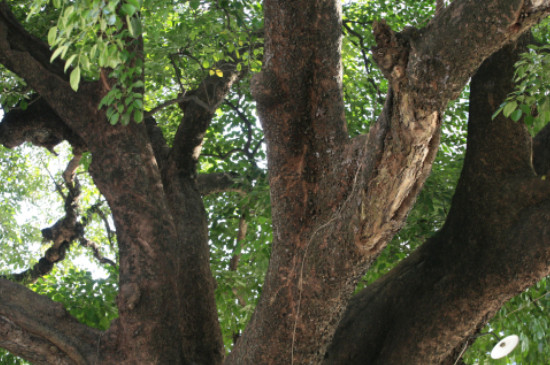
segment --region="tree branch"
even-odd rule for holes
[[[82,236],[79,240],[82,247],[89,248],[92,250],[94,256],[100,264],[107,264],[113,267],[117,267],[116,263],[109,259],[104,257],[101,253],[99,249],[99,246],[94,242],[90,240],[83,237]]]
[[[41,40],[27,32],[19,22],[15,18],[9,7],[8,2],[1,2],[0,7],[0,31],[1,45],[0,58],[2,63],[17,74],[20,74],[9,66],[10,65],[17,68],[17,60],[12,58],[15,55],[10,52],[22,53],[26,53],[35,60],[47,72],[55,75],[68,83],[69,79],[68,75],[64,71],[64,64],[60,59],[50,62],[51,54],[49,46]]]
[[[63,70],[63,63],[60,59],[50,63],[51,52],[47,44],[33,36],[22,27],[12,14],[7,2],[1,2],[0,7],[0,62],[8,69],[24,79],[29,86],[38,93],[72,131],[81,138],[86,139],[83,132],[88,125],[89,118],[82,118],[82,113],[88,113],[90,119],[98,113],[97,106],[99,102],[99,94],[100,90],[99,83],[93,83],[81,82],[78,93],[74,92],[70,86],[69,77]]]
[[[90,364],[97,361],[97,347],[101,332],[83,325],[67,313],[61,304],[55,302],[44,296],[39,295],[22,286],[0,278],[0,291],[2,298],[0,302],[0,346],[17,355],[39,364],[46,364],[57,363],[57,359],[61,359],[63,364]]]
[[[102,257],[96,245],[84,237],[84,229],[89,220],[86,218],[79,222],[78,220],[78,200],[80,196],[80,187],[77,180],[74,180],[74,173],[80,160],[81,155],[75,155],[68,164],[63,174],[64,182],[68,192],[64,194],[60,185],[56,183],[56,189],[64,200],[65,216],[50,227],[42,229],[43,242],[53,242],[45,254],[33,267],[25,271],[8,275],[7,278],[14,281],[24,283],[30,283],[47,274],[52,270],[55,263],[63,260],[68,249],[73,241],[79,240],[84,247],[90,247],[94,252],[94,256],[101,262],[115,265],[109,260]]]
[[[177,131],[171,153],[172,159],[180,171],[185,175],[195,175],[195,168],[201,149],[203,136],[213,116],[215,111],[223,101],[226,95],[233,84],[243,74],[236,71],[236,63],[226,62],[220,62],[214,67],[223,71],[223,78],[216,75],[207,76],[199,86],[194,90],[187,92],[184,100],[178,104],[184,113],[181,123]]]
[[[145,118],[145,124],[148,136],[152,146],[156,159],[161,171],[166,167],[167,159],[169,155],[170,149],[167,144],[164,136],[162,131],[153,117],[150,116]]]
[[[549,273],[550,237],[545,229],[550,211],[550,183],[534,175],[530,161],[531,147],[530,138],[524,126],[501,116],[492,121],[491,114],[512,89],[513,66],[519,51],[511,44],[486,61],[472,78],[467,152],[463,170],[446,223],[440,231],[389,273],[366,288],[351,301],[335,335],[324,364],[340,364],[439,363],[454,364],[465,343],[507,300]]]
[[[373,78],[368,76],[371,72],[370,67],[368,66],[372,66],[372,62],[369,59],[367,53],[368,48],[365,43],[363,36],[351,28],[349,24],[353,22],[347,21],[343,21],[342,24],[345,30],[352,35],[359,39],[359,43],[355,42],[352,39],[351,43],[355,45],[360,50],[367,77],[366,78],[376,91],[379,99],[381,98],[382,94],[379,87],[377,82]]]
[[[37,96],[29,104],[25,110],[17,108],[11,110],[5,114],[0,125],[0,143],[8,148],[13,148],[25,142],[30,142],[35,145],[53,151],[53,147],[65,140],[69,142],[75,150],[80,151],[84,149],[85,144],[78,136],[73,133],[43,98]]]
[[[268,358],[278,358],[280,363],[320,362],[340,316],[331,309],[344,306],[354,289],[355,283],[402,225],[430,171],[439,143],[441,116],[449,100],[455,97],[485,59],[548,14],[550,7],[533,12],[523,19],[520,15],[528,3],[521,0],[490,0],[482,3],[471,0],[455,0],[440,12],[426,28],[395,33],[383,21],[374,25],[376,44],[373,57],[389,81],[391,91],[381,116],[366,138],[361,136],[342,149],[347,139],[344,122],[340,80],[333,75],[339,75],[340,57],[337,50],[341,34],[341,21],[337,1],[282,2],[266,0],[264,6],[266,30],[264,54],[264,70],[251,80],[251,91],[257,103],[267,143],[274,235],[272,254],[278,261],[271,261],[256,312],[242,337],[226,361],[231,364],[261,362]],[[253,342],[263,344],[252,349],[242,344]]]

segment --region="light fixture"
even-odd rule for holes
[[[519,337],[516,335],[511,335],[506,337],[502,339],[497,335],[493,332],[486,332],[484,333],[479,333],[468,338],[471,339],[475,339],[482,336],[491,335],[495,337],[499,341],[492,350],[490,355],[492,359],[500,359],[506,356],[512,352],[519,343]],[[469,340],[467,340],[462,350],[455,361],[454,365],[457,365],[467,348],[468,348]]]
[[[492,359],[501,359],[509,354],[515,349],[519,342],[519,337],[516,335],[511,335],[502,339],[496,344],[492,350],[490,355]],[[498,336],[491,332],[494,336],[498,338]]]

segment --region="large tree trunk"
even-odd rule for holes
[[[44,43],[28,34],[16,21],[5,4],[1,7],[0,30],[0,61],[14,72],[23,76],[48,104],[53,117],[44,121],[33,116],[34,107],[17,119],[21,125],[30,120],[53,135],[60,136],[67,126],[78,137],[79,148],[89,150],[92,154],[91,174],[95,183],[110,205],[116,226],[120,260],[119,275],[120,291],[117,300],[119,317],[105,334],[92,333],[97,337],[96,349],[75,359],[72,353],[67,355],[76,363],[92,363],[97,360],[103,364],[139,363],[158,364],[204,363],[214,364],[222,362],[224,352],[214,299],[214,287],[209,265],[207,225],[201,196],[195,182],[195,166],[203,135],[214,112],[237,77],[234,65],[219,65],[224,71],[224,77],[208,77],[196,90],[188,92],[200,102],[186,100],[180,107],[186,112],[172,150],[166,150],[166,145],[153,126],[148,128],[143,124],[109,125],[103,111],[96,108],[104,92],[100,83],[83,83],[78,93],[73,92],[59,64],[49,65],[50,52]],[[10,146],[22,143],[9,133],[4,136]],[[12,323],[17,329],[32,331],[32,327],[19,323]],[[12,352],[28,357],[21,349],[8,347]],[[213,103],[205,108],[202,99]],[[11,112],[5,119],[13,119]],[[49,346],[45,341],[39,345]]]
[[[430,170],[438,146],[441,115],[448,101],[457,95],[482,61],[548,14],[550,1],[541,1],[536,8],[523,0],[457,0],[440,12],[425,29],[395,33],[382,22],[375,25],[375,57],[391,86],[383,113],[367,135],[348,140],[343,112],[340,48],[341,27],[340,0],[265,1],[265,42],[263,71],[252,79],[252,92],[257,101],[268,148],[274,236],[271,260],[259,304],[248,327],[225,362],[229,364],[265,364],[320,363],[332,341],[327,361],[345,357],[345,339],[371,350],[365,358],[385,364],[402,361],[421,364],[443,361],[511,294],[547,271],[542,265],[525,274],[521,285],[510,283],[521,262],[503,266],[498,263],[510,261],[510,247],[527,259],[547,260],[547,251],[532,238],[548,243],[546,233],[536,222],[549,220],[543,202],[549,185],[534,174],[528,159],[528,140],[520,126],[501,120],[498,124],[486,123],[488,110],[499,103],[481,104],[483,115],[471,130],[472,147],[449,221],[445,229],[389,275],[354,299],[334,341],[333,336],[357,281],[403,223]],[[57,138],[65,138],[92,152],[91,175],[112,208],[120,251],[120,291],[117,302],[120,316],[105,333],[81,326],[50,301],[2,279],[0,289],[9,299],[0,301],[1,346],[38,363],[49,363],[53,353],[64,363],[89,364],[220,364],[224,358],[209,266],[206,219],[196,180],[196,167],[203,136],[213,114],[238,75],[234,64],[218,65],[225,75],[209,77],[179,105],[184,114],[172,148],[168,148],[154,123],[111,126],[97,105],[105,92],[100,82],[84,83],[78,93],[73,92],[59,62],[49,64],[51,52],[43,42],[27,34],[3,3],[0,8],[0,63],[22,77],[42,97],[52,113],[34,120]],[[463,319],[458,308],[470,309],[473,319]],[[364,355],[355,346],[349,354],[355,360]],[[10,114],[6,118],[25,122],[25,116]],[[433,319],[443,315],[454,327]],[[509,281],[498,282],[504,294],[496,287],[498,275]],[[458,229],[470,224],[474,227],[467,232]],[[486,273],[478,267],[481,261],[487,265]],[[492,231],[487,228],[498,223],[500,230]],[[355,332],[352,323],[365,324]],[[510,142],[509,133],[522,137]],[[16,143],[3,135],[2,143]],[[409,342],[417,335],[421,344]],[[413,306],[419,315],[409,316]],[[389,325],[376,327],[379,320]]]
[[[516,21],[525,4],[520,1],[487,1],[482,4],[472,1],[455,1],[423,29],[396,34],[382,22],[374,26],[378,46],[374,50],[376,60],[392,86],[384,110],[367,137],[346,140],[342,112],[339,46],[340,33],[339,1],[312,1],[285,3],[265,0],[265,46],[264,69],[253,81],[252,89],[265,132],[268,150],[274,237],[272,257],[261,298],[250,324],[228,359],[230,364],[275,363],[317,363],[321,360],[332,337],[337,324],[358,279],[401,226],[430,170],[439,142],[440,116],[449,100],[457,95],[483,60],[511,39],[519,36],[526,25]]]
[[[472,79],[471,86],[467,152],[463,170],[446,224],[438,233],[388,274],[365,289],[351,301],[327,355],[326,364],[439,364],[448,359],[448,364],[454,364],[465,343],[472,341],[472,337],[507,300],[550,273],[550,236],[546,230],[550,217],[550,184],[534,172],[531,162],[531,138],[522,123],[516,123],[500,115],[494,120],[490,119],[492,114],[512,90],[513,66],[525,44],[518,47],[514,44],[506,47],[486,61]]]

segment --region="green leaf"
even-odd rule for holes
[[[111,117],[110,119],[109,117],[109,121],[111,125],[116,125],[118,122],[120,115],[117,111],[116,113],[114,113]]]
[[[127,24],[128,24],[129,30],[132,37],[137,38],[141,35],[142,31],[141,20],[137,17],[132,17]],[[129,29],[131,28],[132,30]]]
[[[510,119],[511,119],[515,122],[516,122],[521,118],[523,114],[521,109],[517,109],[510,115]]]
[[[509,117],[514,110],[516,110],[516,109],[518,105],[516,101],[510,101],[505,105],[503,109],[503,113],[505,117]]]
[[[494,120],[502,110],[503,108],[502,104],[493,114],[490,118]]]
[[[142,110],[143,108],[143,104],[141,99],[134,99],[133,103],[132,105],[137,109]]]
[[[138,9],[134,6],[130,4],[126,3],[121,6],[121,11],[122,15],[126,15],[130,16],[134,15],[137,10]]]
[[[52,46],[55,44],[57,33],[57,26],[52,26],[48,32],[48,34],[47,39],[49,44]]]
[[[53,53],[50,59],[50,62],[52,62],[59,56],[67,50],[69,48],[65,45],[61,45],[63,46],[58,47]]]
[[[137,123],[141,123],[143,120],[143,114],[142,110],[135,110],[134,113],[134,121]]]
[[[140,9],[142,5],[141,0],[127,0],[128,3],[132,5],[137,9]]]
[[[74,60],[77,56],[78,55],[74,54],[73,55],[69,57],[65,63],[64,72],[68,71],[67,70],[71,65]]]
[[[70,75],[70,85],[73,90],[77,92],[78,88],[80,80],[80,67],[78,66],[74,69],[73,69]]]
[[[86,70],[90,70],[91,66],[91,64],[89,58],[86,54],[81,54],[80,57],[80,63],[83,69]]]
[[[130,86],[130,90],[131,89],[137,88],[144,87],[144,84],[142,80],[139,80],[135,82]]]

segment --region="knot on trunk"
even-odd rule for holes
[[[394,84],[403,79],[405,76],[408,59],[409,49],[410,48],[406,37],[402,37],[391,30],[384,20],[373,23],[373,31],[377,45],[372,50],[374,59],[380,68],[384,76]]]

